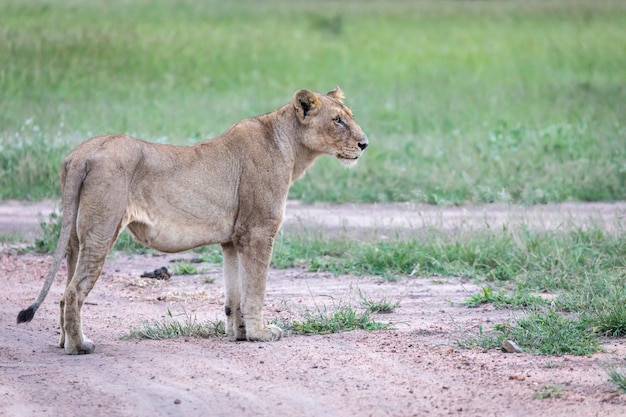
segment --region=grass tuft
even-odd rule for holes
[[[197,266],[187,262],[175,262],[172,267],[173,275],[194,275],[201,274],[207,272],[203,269],[198,269]]]
[[[360,329],[371,331],[385,329],[390,327],[391,323],[384,323],[373,320],[368,311],[363,312],[359,312],[351,306],[346,304],[342,304],[329,311],[326,306],[311,311],[308,310],[304,312],[302,320],[294,320],[288,323],[282,323],[282,326],[288,331],[300,334],[324,334],[344,332]]]
[[[18,233],[2,233],[4,234],[0,234],[0,244],[15,244],[25,242],[25,238],[22,234]]]
[[[464,302],[465,305],[472,308],[485,304],[490,304],[497,308],[505,308],[509,307],[516,308],[524,307],[525,308],[543,305],[547,302],[540,297],[529,294],[525,294],[517,293],[511,296],[507,295],[502,291],[501,291],[496,294],[491,287],[483,287],[482,292],[471,296]]]
[[[609,337],[621,337],[626,336],[626,298],[611,299],[607,300],[603,296],[602,305],[584,313],[583,316],[595,333]]]
[[[614,368],[608,369],[608,374],[611,381],[617,388],[618,392],[622,393],[626,393],[626,373],[620,371]]]
[[[465,347],[500,348],[504,340],[514,340],[524,351],[544,355],[561,355],[568,354],[588,356],[601,350],[600,343],[583,320],[574,320],[563,316],[552,310],[545,312],[531,312],[524,317],[511,324],[501,324],[494,326],[493,331],[484,333],[481,327],[479,335],[458,341],[460,346]]]
[[[175,318],[169,308],[167,312],[168,317],[162,320],[155,320],[145,323],[138,327],[132,329],[126,334],[119,337],[122,339],[149,339],[154,340],[178,338],[179,337],[197,337],[202,338],[221,337],[225,335],[225,323],[221,320],[199,322],[195,317],[185,313],[182,321]]]
[[[52,212],[50,215],[48,220],[40,219],[39,224],[41,231],[41,237],[36,239],[31,249],[37,252],[44,253],[51,253],[55,251],[58,241],[61,229],[62,221],[61,215],[56,212]]]
[[[557,398],[562,398],[562,389],[558,387],[550,385],[543,385],[540,390],[534,394],[534,398],[540,399]]]
[[[386,314],[391,313],[396,311],[400,304],[400,301],[393,301],[386,298],[382,298],[377,300],[369,299],[362,293],[360,303],[362,308],[364,308],[366,312],[373,313]]]

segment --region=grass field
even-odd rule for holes
[[[73,0],[6,0],[0,3],[0,199],[58,197],[58,164],[70,147],[95,134],[126,132],[153,141],[186,144],[217,135],[239,119],[273,110],[289,101],[294,91],[304,87],[324,92],[339,84],[347,94],[347,101],[370,139],[371,146],[357,168],[346,171],[332,158],[324,158],[292,189],[291,198],[313,201],[422,201],[445,204],[509,201],[529,203],[570,200],[613,200],[626,198],[626,4],[621,1],[564,0],[528,1],[352,1],[330,2],[280,1],[126,1],[96,2]]]

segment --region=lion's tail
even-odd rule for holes
[[[19,312],[17,319],[17,323],[30,322],[33,318],[35,313],[45,299],[50,289],[62,261],[66,255],[71,233],[76,223],[80,193],[83,181],[87,173],[88,169],[86,164],[76,161],[68,157],[63,163],[61,171],[62,195],[62,207],[63,213],[61,230],[56,249],[53,256],[53,260],[42,289],[36,301],[27,308]]]

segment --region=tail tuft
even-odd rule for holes
[[[33,318],[35,313],[35,310],[32,306],[24,310],[20,311],[17,317],[17,324],[26,322],[30,322]]]

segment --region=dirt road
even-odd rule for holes
[[[58,304],[67,271],[60,271],[52,291],[32,323],[16,326],[16,312],[30,304],[40,289],[50,258],[42,255],[18,255],[5,246],[0,252],[0,416],[65,416],[70,415],[117,416],[463,416],[626,416],[626,395],[616,394],[605,370],[606,364],[626,361],[626,340],[610,340],[605,346],[606,352],[589,357],[549,357],[461,349],[454,343],[461,337],[522,314],[518,311],[464,308],[461,302],[480,288],[461,278],[407,278],[397,282],[382,283],[375,277],[336,276],[294,269],[270,272],[265,314],[267,319],[296,317],[303,309],[358,301],[360,295],[401,301],[395,313],[377,316],[377,320],[394,323],[393,329],[371,332],[360,331],[318,336],[292,336],[273,343],[229,342],[222,338],[204,339],[188,338],[154,341],[122,340],[118,337],[144,321],[163,319],[170,311],[175,315],[191,314],[201,320],[223,318],[223,289],[219,266],[205,264],[206,272],[200,276],[175,276],[165,282],[138,277],[142,272],[167,265],[171,259],[193,255],[161,256],[113,256],[84,308],[84,331],[96,344],[95,354],[71,358],[55,345],[58,337]],[[584,225],[592,221],[609,228],[624,220],[626,203],[549,205],[530,208],[495,206],[438,209],[424,205],[306,206],[289,202],[285,230],[331,230],[377,237],[383,234],[415,233],[427,225],[447,229],[494,227],[509,222],[526,222],[534,227],[555,228],[568,224]],[[53,206],[48,202],[27,205],[11,202],[0,205],[0,234],[18,233],[30,240],[37,232],[37,212],[47,215]],[[206,277],[216,277],[215,283],[206,283]]]

